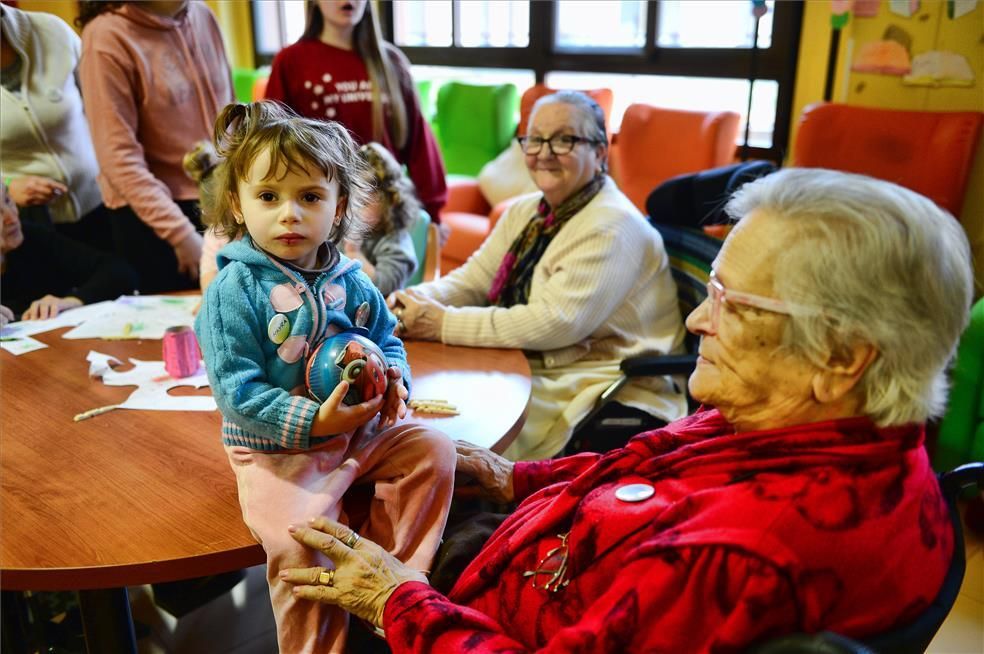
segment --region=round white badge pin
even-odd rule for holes
[[[290,333],[290,322],[286,315],[277,313],[270,321],[268,325],[268,336],[272,342],[278,345],[282,344],[288,337]]]
[[[638,502],[643,501],[651,497],[655,492],[652,485],[641,483],[627,484],[620,487],[615,491],[615,497],[619,500],[625,502]]]

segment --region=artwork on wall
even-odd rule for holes
[[[919,0],[889,0],[889,8],[892,13],[905,17],[911,17],[918,11],[920,4]]]
[[[903,77],[903,83],[907,85],[941,87],[939,86],[958,87],[970,87],[974,85],[975,79],[974,73],[968,61],[963,55],[954,52],[934,50],[918,54],[913,58],[911,73]]]
[[[847,23],[849,19],[852,4],[851,0],[831,0],[831,24],[835,34],[839,32]]]
[[[956,19],[973,11],[976,7],[978,0],[947,0],[947,16],[951,19]]]
[[[853,5],[853,12],[856,17],[861,18],[871,18],[877,16],[880,0],[854,0]]]
[[[905,75],[911,71],[911,66],[908,53],[904,46],[893,40],[881,40],[862,44],[858,49],[858,54],[851,68],[852,71],[897,76]]]
[[[886,29],[881,40],[864,43],[858,49],[857,55],[851,67],[851,71],[888,75],[902,76],[911,72],[910,50],[912,42],[912,36],[904,29],[895,25],[889,25]]]

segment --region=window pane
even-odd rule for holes
[[[548,72],[545,81],[549,87],[585,90],[596,88],[612,88],[614,98],[610,126],[612,133],[617,132],[626,108],[631,104],[639,102],[667,108],[696,111],[733,111],[739,113],[742,122],[739,134],[739,143],[744,137],[749,88],[748,80],[717,78],[706,78],[598,73]],[[771,80],[757,80],[755,84],[749,145],[766,148],[772,147],[778,83]]]
[[[306,21],[306,12],[304,0],[286,0],[282,2],[270,2],[262,1],[253,3],[254,13],[254,31],[256,50],[259,54],[275,55],[285,46],[298,40],[303,33]]]
[[[701,48],[751,48],[755,27],[751,0],[703,0],[696,2],[689,0],[662,0],[659,4],[657,42],[658,47]],[[766,0],[767,13],[759,20],[758,48],[770,48],[775,0]]]
[[[778,82],[770,80],[756,80],[753,86],[749,136],[748,145],[754,147],[771,148],[773,144],[773,136],[775,125],[776,108],[778,99]],[[743,140],[745,126],[743,121],[741,135],[740,140]],[[745,117],[743,112],[742,121]]]
[[[271,2],[253,2],[254,14],[254,26],[255,46],[258,53],[263,54],[276,54],[282,46],[280,31],[279,4]]]
[[[306,24],[306,8],[304,0],[288,0],[281,3],[283,14],[284,35],[286,39],[284,45],[293,43],[299,39],[303,34]]]
[[[532,70],[496,68],[474,68],[412,65],[411,70],[414,80],[431,80],[435,89],[446,81],[456,81],[480,85],[504,84],[509,83],[514,84],[520,95],[528,88],[535,84],[535,76]]]
[[[451,0],[394,0],[393,5],[395,41],[397,45],[447,47],[452,46],[452,11]]]
[[[529,43],[529,0],[471,0],[458,3],[460,46],[469,47],[526,47]]]
[[[586,2],[582,0],[559,0],[556,4],[556,47],[562,49],[639,49],[645,45],[646,23],[647,9],[645,0],[624,0],[600,2]]]

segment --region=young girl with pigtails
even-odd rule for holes
[[[362,269],[384,296],[404,287],[420,265],[410,231],[422,210],[412,182],[392,155],[380,144],[373,142],[359,147],[359,154],[367,165],[369,174],[367,181],[371,189],[357,222],[347,233],[342,249],[345,255],[361,264]],[[185,170],[190,177],[198,182],[205,212],[211,206],[207,200],[212,193],[211,172],[218,163],[218,157],[211,143],[202,142],[185,156]],[[218,234],[214,228],[210,228],[204,233],[202,258],[200,264],[200,284],[204,292],[217,273],[217,252],[228,242],[228,238]]]
[[[347,256],[361,263],[363,269],[384,296],[404,287],[419,265],[410,230],[421,214],[422,208],[416,196],[413,184],[391,153],[379,143],[371,142],[360,147],[358,151],[370,169],[371,196],[361,216],[364,226],[363,233],[345,241],[344,251]]]
[[[215,123],[215,146],[221,161],[213,173],[213,205],[204,214],[215,229],[233,241],[218,254],[219,274],[207,289],[195,326],[216,400],[223,416],[222,441],[236,477],[244,520],[266,552],[268,577],[281,653],[343,652],[347,627],[347,614],[331,606],[295,598],[279,573],[287,567],[322,567],[322,584],[332,585],[333,565],[327,557],[304,548],[290,536],[287,528],[319,516],[347,522],[341,498],[354,483],[373,482],[374,492],[367,519],[343,539],[346,546],[358,549],[360,534],[387,545],[394,556],[420,571],[427,571],[439,544],[451,498],[455,455],[452,443],[444,434],[423,426],[396,422],[405,415],[410,375],[403,343],[392,334],[396,323],[382,296],[356,263],[337,250],[369,194],[366,167],[346,129],[335,123],[298,118],[273,102],[227,105]],[[350,406],[342,403],[349,386],[343,380],[323,403],[305,395],[305,361],[323,339],[356,326],[362,326],[386,356],[388,387],[383,396]]]

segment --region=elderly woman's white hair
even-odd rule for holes
[[[967,321],[972,297],[972,266],[967,238],[955,218],[925,197],[894,184],[864,176],[820,169],[786,169],[743,186],[725,207],[731,218],[739,219],[758,209],[789,222],[789,238],[776,262],[774,288],[779,299],[820,308],[818,315],[793,315],[785,334],[785,345],[821,366],[828,361],[828,355],[860,341],[875,345],[879,354],[859,382],[865,400],[862,411],[882,427],[920,421],[943,414],[947,391],[946,369]]]

